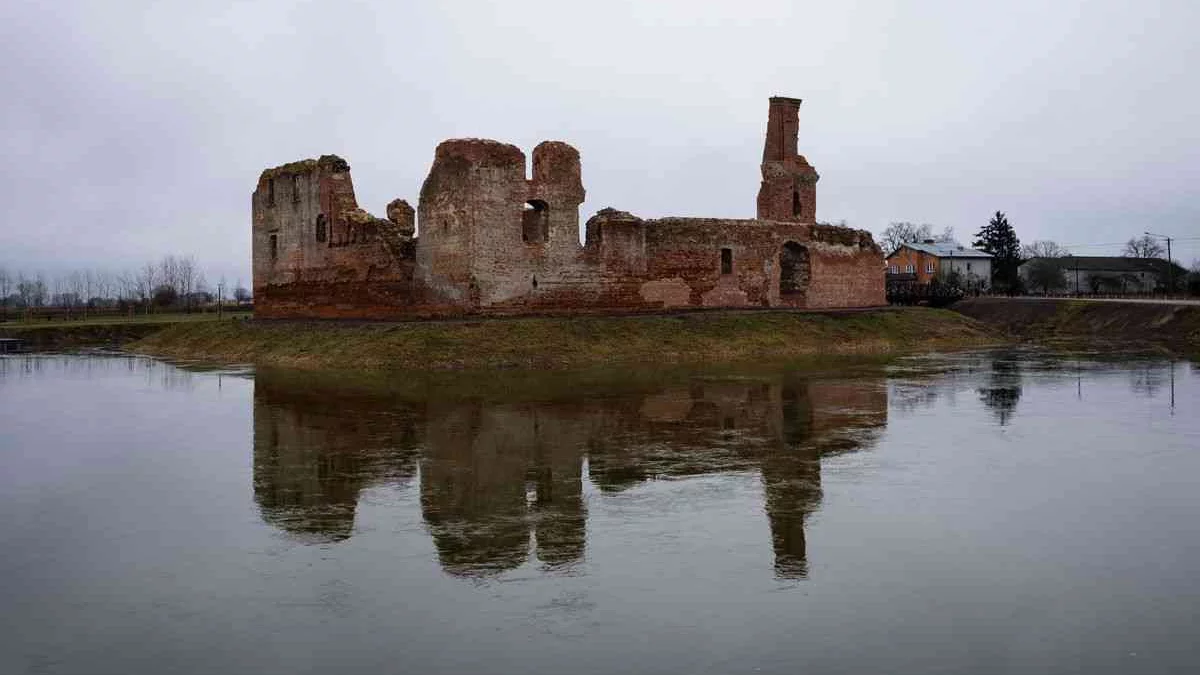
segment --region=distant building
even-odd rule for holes
[[[920,243],[906,242],[886,257],[888,281],[909,281],[925,284],[929,283],[935,278],[946,281],[953,272],[958,274],[961,286],[967,289],[986,290],[990,284],[992,255],[980,250],[966,248],[956,242],[943,242],[927,239]]]
[[[1058,266],[1064,273],[1065,287],[1059,289],[1072,293],[1086,294],[1099,293],[1149,293],[1165,290],[1169,284],[1171,266],[1166,260],[1154,258],[1113,257],[1093,256],[1067,256],[1055,258],[1032,258],[1021,263],[1017,273],[1028,289],[1030,272],[1034,263],[1046,261]],[[1182,280],[1187,271],[1175,264],[1176,280]]]

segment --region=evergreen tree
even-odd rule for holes
[[[991,220],[975,235],[976,239],[971,245],[992,255],[992,286],[994,290],[1014,292],[1018,289],[1017,269],[1021,261],[1021,249],[1019,240],[1003,212],[997,211]]]

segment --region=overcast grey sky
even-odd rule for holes
[[[414,202],[439,140],[472,135],[513,142],[529,152],[540,139],[566,140],[581,151],[588,198],[581,217],[609,205],[648,217],[671,215],[752,217],[769,95],[801,96],[801,150],[819,170],[818,217],[876,231],[898,219],[952,227],[965,240],[996,210],[1005,210],[1022,241],[1047,238],[1066,244],[1120,242],[1145,230],[1181,236],[1175,255],[1186,264],[1200,257],[1200,92],[1199,1],[1168,1],[857,2],[625,0],[580,3],[563,0],[340,2],[9,2],[0,14],[1,151],[5,158],[0,186],[0,267],[48,274],[83,266],[120,270],[169,253],[195,254],[210,278],[249,279],[249,197],[261,168],[332,152],[351,162],[360,205],[379,215],[394,196]],[[1119,246],[1075,248],[1080,254],[1117,254]]]

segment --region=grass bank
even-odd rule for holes
[[[1080,341],[1107,344],[1157,346],[1192,355],[1200,355],[1200,306],[1131,302],[1020,298],[975,298],[956,303],[952,309],[1013,337],[1041,342]]]
[[[841,313],[751,312],[710,312],[660,316],[495,319],[381,324],[253,321],[173,325],[129,345],[135,351],[169,358],[316,369],[380,370],[577,369],[599,366],[644,365],[665,366],[791,360],[823,355],[882,355],[921,349],[944,349],[996,343],[996,335],[976,321],[947,310],[907,308]]]
[[[54,321],[10,322],[0,323],[0,337],[17,338],[22,340],[31,348],[37,350],[59,350],[86,347],[119,346],[141,339],[158,332],[171,325],[179,324],[216,323],[218,319],[216,314],[184,314],[139,315],[134,317],[116,316],[100,317],[78,320]],[[232,316],[227,312],[223,318],[229,320]],[[243,317],[250,316],[244,312],[236,315]]]

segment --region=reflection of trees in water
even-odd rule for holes
[[[114,354],[95,354],[84,357],[74,354],[33,354],[20,356],[5,356],[0,359],[0,385],[6,379],[13,376],[21,378],[49,375],[87,379],[107,375],[114,372],[139,373],[144,376],[147,384],[166,391],[191,391],[195,385],[195,372],[149,358]]]
[[[992,359],[987,377],[987,382],[977,390],[984,405],[991,410],[1001,426],[1006,425],[1015,413],[1016,408],[1022,394],[1022,383],[1021,362],[1015,357],[1001,355]]]
[[[519,403],[450,400],[406,405],[386,396],[347,398],[335,388],[322,389],[273,380],[271,373],[259,373],[255,399],[255,493],[265,519],[294,534],[327,542],[351,535],[358,491],[382,472],[397,477],[412,475],[412,452],[398,450],[421,445],[419,502],[443,569],[457,576],[487,575],[518,567],[534,555],[544,566],[561,567],[583,560],[587,538],[582,468],[586,453],[589,478],[603,493],[621,491],[648,480],[735,471],[761,470],[777,575],[795,578],[807,575],[806,520],[821,501],[820,457],[869,445],[887,420],[887,392],[880,379],[834,382],[791,377],[756,380],[699,380],[658,391],[581,400],[579,392],[551,402]]]

